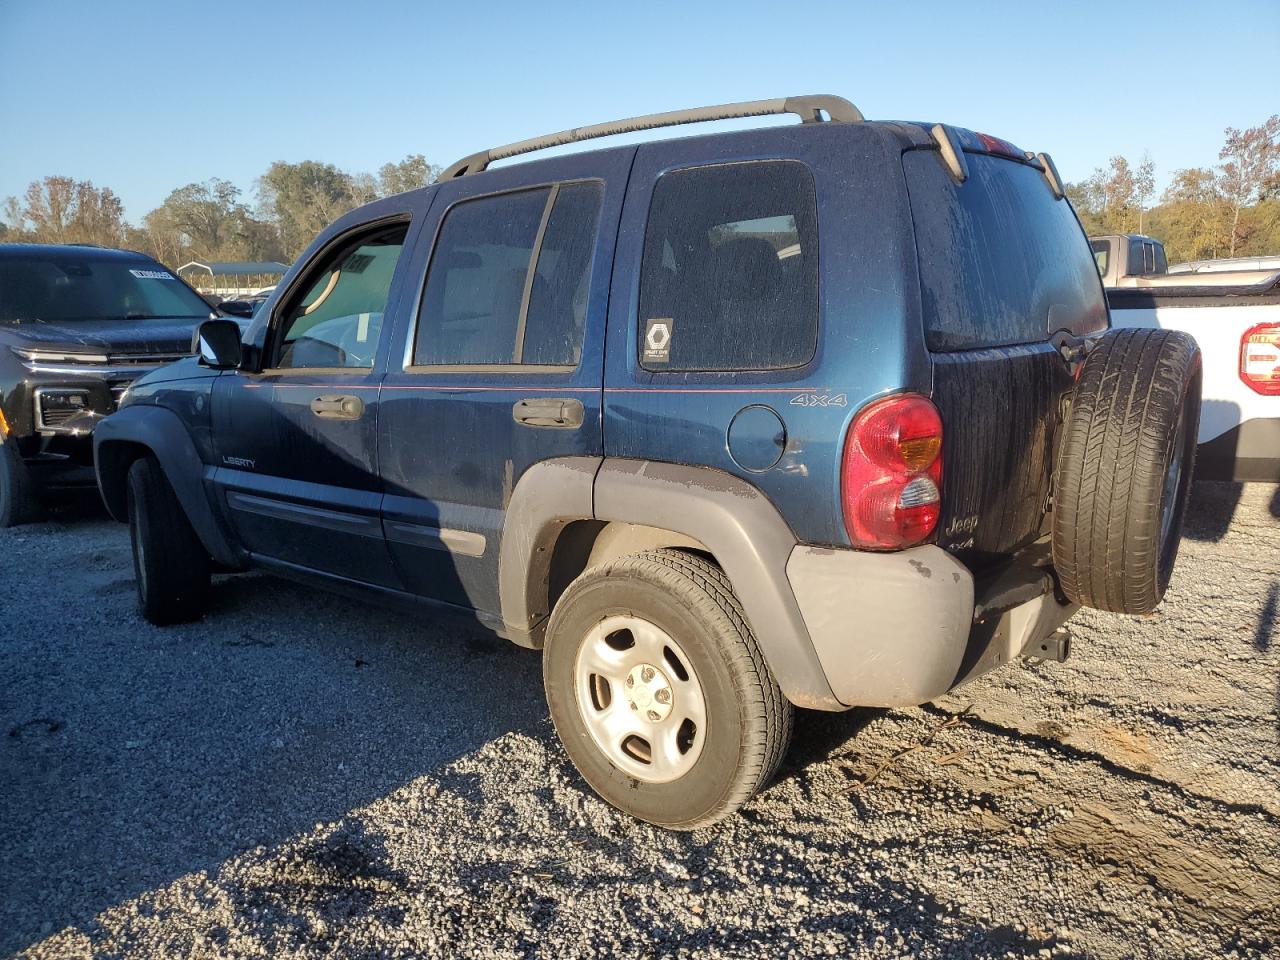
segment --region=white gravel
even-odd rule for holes
[[[923,709],[802,715],[783,776],[736,819],[690,835],[668,834],[628,819],[595,798],[572,771],[545,718],[538,658],[454,621],[406,618],[257,575],[221,579],[211,615],[198,624],[158,631],[136,617],[126,531],[89,510],[70,511],[54,522],[0,533],[5,569],[0,621],[0,952],[33,957],[608,956],[1268,956],[1280,947],[1280,487],[1199,485],[1174,585],[1161,611],[1140,621],[1085,611],[1072,621],[1078,640],[1068,664],[1014,665]]]

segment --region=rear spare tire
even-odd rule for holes
[[[1154,611],[1167,589],[1178,550],[1194,464],[1201,398],[1201,355],[1194,338],[1180,332],[1150,329],[1126,329],[1105,335],[1086,359],[1074,392],[1056,463],[1052,540],[1053,558],[1065,595],[1084,606],[1125,614],[1145,614]]]

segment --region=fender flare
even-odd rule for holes
[[[94,432],[94,460],[99,489],[109,512],[119,522],[128,522],[126,481],[129,467],[143,448],[156,458],[200,540],[215,561],[227,567],[240,568],[244,560],[228,538],[213,509],[204,484],[206,468],[183,421],[174,412],[162,407],[139,404],[122,409],[99,423]]]
[[[787,576],[786,566],[797,539],[772,503],[760,490],[742,479],[713,468],[628,459],[566,458],[541,462],[525,472],[512,495],[500,553],[500,591],[504,622],[510,635],[518,639],[532,635],[545,618],[545,587],[554,539],[565,524],[580,519],[634,523],[661,528],[704,543],[725,571],[744,609],[762,651],[785,696],[799,707],[832,711],[848,709],[831,690]]]

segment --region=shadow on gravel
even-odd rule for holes
[[[780,777],[789,778],[803,773],[806,767],[827,760],[856,738],[869,725],[889,711],[881,708],[858,708],[839,713],[805,710],[796,710],[793,742],[781,768]]]
[[[1183,535],[1193,540],[1216,543],[1226,536],[1243,492],[1243,484],[1236,482],[1221,482],[1197,481],[1192,484],[1192,491],[1184,523]]]
[[[18,950],[71,923],[84,929],[100,911],[194,871],[213,869],[243,850],[272,846],[368,803],[507,732],[546,733],[538,658],[467,623],[429,614],[410,617],[252,573],[216,580],[213,610],[201,622],[159,630],[138,619],[131,590],[66,599],[64,611],[33,634],[0,608],[0,636],[25,652],[9,657],[0,717],[10,718],[0,736],[0,955]],[[350,865],[336,863],[319,872],[341,878]],[[114,567],[128,563],[127,549],[118,549]]]
[[[1271,513],[1275,518],[1280,519],[1280,484],[1277,484],[1272,498],[1269,507]]]
[[[35,523],[48,522],[64,524],[77,524],[109,520],[109,516],[97,490],[88,490],[55,494],[41,502],[41,512]]]

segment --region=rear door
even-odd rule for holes
[[[969,179],[957,185],[933,151],[915,150],[903,155],[916,238],[925,332],[934,367],[933,397],[944,423],[944,496],[939,543],[975,562],[1014,551],[1039,537],[1049,505],[1055,438],[1072,381],[1071,369],[1051,340],[1097,334],[1108,328],[1107,308],[1092,251],[1067,200],[1056,199],[1042,172],[1036,166],[989,152],[968,152]]]
[[[377,447],[386,491],[383,513],[386,536],[400,574],[411,591],[432,599],[494,615],[500,613],[497,589],[499,549],[507,502],[527,467],[548,458],[602,454],[601,412],[604,323],[619,213],[634,148],[527,164],[452,181],[439,186],[422,238],[432,245],[428,267],[384,383]]]
[[[213,400],[214,436],[220,463],[214,480],[242,543],[260,557],[382,586],[400,585],[382,535],[380,516],[382,491],[377,462],[378,399],[381,364],[401,300],[402,252],[411,223],[407,213],[344,233],[320,252],[274,311],[268,328],[263,369],[231,372],[217,379]]]

